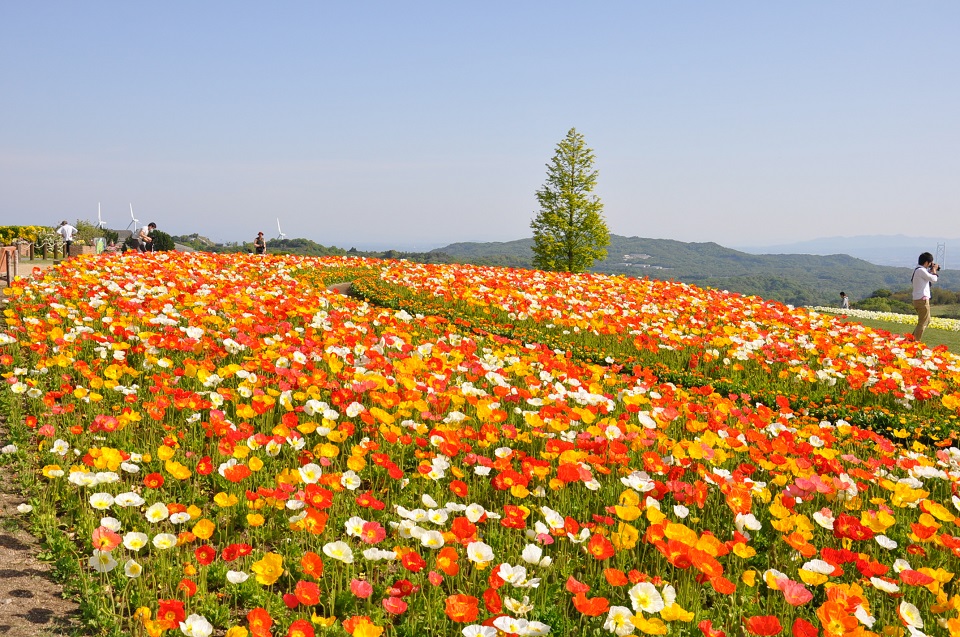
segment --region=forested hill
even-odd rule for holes
[[[715,243],[687,243],[669,240],[612,235],[607,259],[596,264],[592,271],[604,273],[677,280],[702,286],[720,288],[745,294],[752,294],[796,305],[838,305],[840,290],[844,291],[856,302],[878,289],[899,290],[909,287],[912,264],[906,264],[903,268],[880,266],[846,255],[754,255],[723,247]],[[508,242],[472,243],[454,243],[432,252],[447,255],[457,262],[526,268],[532,265],[532,238]],[[960,290],[960,277],[950,271],[943,271],[940,284],[947,289]]]

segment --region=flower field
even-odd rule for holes
[[[597,276],[337,258],[160,253],[79,258],[6,289],[0,363],[7,385],[1,399],[15,445],[3,458],[16,462],[32,493],[30,519],[60,570],[79,586],[86,616],[104,635],[268,636],[495,635],[960,635],[960,495],[960,449],[954,443],[960,399],[960,360],[951,354],[817,313],[684,284]],[[327,291],[328,283],[351,279],[364,301]]]

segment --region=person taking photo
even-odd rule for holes
[[[914,306],[918,316],[918,322],[913,334],[915,340],[919,341],[930,320],[931,283],[937,282],[940,266],[934,262],[932,253],[924,252],[918,256],[918,263],[911,279],[913,288],[912,297]]]

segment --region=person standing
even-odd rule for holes
[[[147,248],[149,247],[151,252],[153,247],[153,238],[149,236],[150,232],[157,227],[155,222],[150,222],[148,225],[141,228],[138,234],[138,248],[141,253],[147,252]]]
[[[911,278],[913,289],[912,298],[918,317],[917,325],[913,333],[915,340],[919,341],[930,320],[931,283],[937,282],[940,266],[934,263],[932,253],[924,252],[918,257],[918,264]]]
[[[266,246],[264,237],[263,232],[259,232],[257,236],[254,241],[255,253],[258,255],[265,255]]]
[[[55,232],[62,238],[65,243],[64,258],[68,257],[70,254],[70,250],[73,243],[73,237],[78,231],[76,228],[69,224],[67,220],[63,220]]]
[[[849,297],[844,293],[846,292],[840,291],[841,303],[841,308],[845,310],[849,309],[850,305],[849,301]]]

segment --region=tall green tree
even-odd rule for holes
[[[593,192],[599,172],[594,169],[594,152],[586,146],[583,135],[571,128],[564,139],[557,145],[555,155],[547,166],[547,180],[536,194],[541,209],[532,221],[534,266],[540,269],[558,271],[581,272],[591,267],[595,261],[605,259],[610,239],[609,231],[602,214],[603,204]]]

